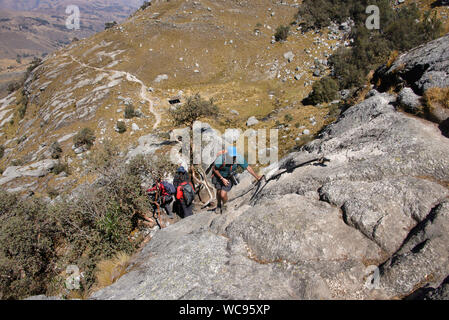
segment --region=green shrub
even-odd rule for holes
[[[58,228],[46,210],[46,204],[37,198],[22,200],[15,195],[0,191],[0,206],[1,210],[0,223],[0,294],[3,299],[16,299],[45,292],[46,283],[54,275],[53,262],[55,255],[55,243]]]
[[[15,82],[8,84],[7,90],[9,94],[18,90],[22,85],[22,84],[18,82]]]
[[[282,41],[286,41],[289,33],[290,27],[288,26],[280,25],[276,30],[274,35],[277,42]]]
[[[143,10],[142,11],[146,9],[150,6],[151,6],[151,2],[149,1],[144,1],[144,2],[141,6],[139,10]]]
[[[303,103],[308,104],[314,105],[325,102],[329,102],[337,98],[338,90],[339,89],[338,84],[336,81],[329,77],[324,77],[318,81],[313,84],[312,91]]]
[[[69,264],[77,265],[84,276],[81,282],[83,292],[89,292],[96,280],[95,274],[98,263],[116,256],[118,252],[132,254],[139,247],[140,241],[130,241],[130,235],[137,225],[137,217],[147,212],[150,207],[145,191],[141,185],[153,182],[156,175],[164,175],[175,170],[166,157],[153,157],[141,155],[131,160],[127,165],[112,146],[107,146],[100,153],[106,155],[110,154],[109,162],[95,170],[99,175],[97,183],[83,188],[73,197],[69,197],[50,188],[46,190],[52,198],[61,197],[53,203],[47,203],[35,197],[24,199],[16,195],[0,190],[0,295],[2,299],[20,299],[31,295],[64,293],[64,279],[60,276]]]
[[[124,121],[117,121],[116,127],[117,129],[120,134],[126,132],[127,128],[126,130],[126,125]]]
[[[50,150],[52,159],[59,159],[62,153],[62,149],[60,145],[56,140],[55,143],[54,141],[50,147]]]
[[[109,29],[117,25],[117,22],[115,21],[111,22],[106,22],[105,25],[105,30]]]
[[[130,105],[125,108],[124,116],[126,119],[130,119],[136,116],[135,112],[134,107],[131,105]]]
[[[284,117],[284,119],[286,122],[290,122],[294,119],[293,118],[290,114],[286,114]]]
[[[68,164],[63,162],[59,161],[52,170],[52,173],[56,174],[54,175],[58,175],[63,172],[69,174],[69,168]]]
[[[91,148],[96,138],[95,139],[94,133],[91,129],[86,127],[82,129],[74,136],[73,141],[76,148],[77,148],[84,145],[85,146],[89,149]]]

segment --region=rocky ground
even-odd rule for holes
[[[381,93],[373,89],[363,102],[348,109],[337,122],[326,128],[318,139],[266,169],[267,183],[256,189],[247,176],[233,192],[230,207],[225,215],[201,212],[157,233],[136,257],[128,273],[114,284],[95,293],[92,299],[397,299],[406,298],[447,299],[447,279],[449,272],[449,142],[436,123],[399,111],[400,96],[392,93]],[[399,57],[398,62],[407,61],[402,70],[421,63],[427,66],[415,83],[431,84],[426,74],[438,71],[448,74],[448,66],[438,67],[447,47],[449,37],[446,36]],[[300,166],[305,162],[321,156],[328,158],[329,162]]]

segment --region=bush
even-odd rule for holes
[[[54,141],[50,147],[50,150],[52,159],[59,159],[62,153],[62,149],[60,145],[56,140],[55,143]]]
[[[347,1],[337,0],[304,0],[298,12],[297,17],[304,30],[316,28],[322,28],[327,26],[333,21],[340,23],[350,17],[355,23],[351,36],[354,40],[352,48],[342,48],[333,55],[329,61],[333,70],[332,77],[339,82],[339,89],[347,89],[360,86],[366,83],[366,77],[369,72],[378,68],[378,66],[386,61],[393,51],[403,52],[440,36],[442,29],[442,23],[437,18],[436,13],[426,12],[422,17],[416,4],[404,5],[398,10],[393,10],[388,0],[351,0]],[[368,5],[377,5],[380,10],[381,30],[368,30],[365,25],[367,15],[364,11]]]
[[[52,173],[56,174],[54,175],[58,175],[63,172],[69,174],[69,167],[67,163],[61,162],[59,161],[52,170]]]
[[[293,118],[290,114],[286,114],[284,117],[284,119],[286,122],[290,122],[294,119]]]
[[[54,275],[54,269],[55,245],[58,228],[46,210],[46,205],[39,199],[32,199],[22,200],[15,195],[0,191],[0,274],[0,294],[3,299],[16,299],[44,292],[47,281]]]
[[[2,145],[0,145],[0,159],[2,159],[4,155],[5,149],[6,148]]]
[[[125,132],[126,132],[127,128],[126,130],[126,125],[124,121],[117,121],[116,125],[117,131],[117,132],[121,134]]]
[[[282,41],[286,41],[289,33],[290,28],[291,27],[282,25],[277,28],[275,34],[274,34],[276,42]]]
[[[146,9],[150,6],[151,6],[151,2],[149,1],[144,1],[144,2],[141,6],[139,10],[143,10],[142,11]]]
[[[136,114],[133,106],[131,105],[130,105],[125,108],[124,117],[127,119],[131,119],[136,116]]]
[[[96,138],[95,139],[94,133],[91,129],[86,127],[82,129],[74,136],[73,140],[75,147],[76,148],[77,148],[81,146],[85,146],[89,149],[91,148]]]
[[[105,30],[109,29],[117,25],[117,22],[115,21],[111,22],[106,22],[105,25]]]
[[[18,82],[15,82],[8,84],[7,90],[9,94],[18,90],[22,85],[22,84]]]
[[[309,104],[314,105],[325,102],[329,102],[337,98],[338,90],[338,83],[330,77],[325,77],[319,80],[313,84],[313,89],[309,96],[302,102],[305,104]]]
[[[97,280],[99,285],[114,281],[124,273],[127,265],[127,256],[135,252],[141,240],[131,241],[130,234],[136,228],[138,216],[145,214],[151,206],[144,190],[141,186],[151,184],[156,175],[165,175],[169,172],[173,172],[174,168],[165,157],[137,156],[128,164],[108,147],[103,151],[99,150],[99,154],[112,154],[108,162],[94,171],[99,175],[96,183],[83,188],[77,193],[70,196],[61,194],[59,199],[53,203],[48,203],[34,197],[24,199],[15,194],[0,191],[0,295],[2,299],[19,299],[32,295],[49,293],[55,295],[65,292],[63,275],[67,266],[73,264],[78,266],[83,275],[81,282],[81,292],[88,293]],[[47,192],[54,198],[59,194],[50,187]],[[68,296],[74,296],[72,291]]]

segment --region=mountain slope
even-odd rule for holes
[[[175,1],[161,1],[138,13],[122,24],[91,37],[72,44],[45,59],[44,63],[33,71],[25,85],[25,92],[28,102],[24,120],[14,113],[15,104],[20,105],[21,94],[17,93],[4,100],[0,138],[6,149],[5,157],[1,160],[4,167],[16,159],[24,164],[37,161],[43,157],[53,141],[59,140],[75,175],[65,180],[76,183],[82,161],[72,151],[71,137],[82,127],[88,126],[95,130],[99,142],[105,137],[111,137],[123,146],[129,146],[141,136],[153,132],[157,117],[161,117],[161,123],[157,127],[160,133],[166,133],[172,129],[166,116],[169,106],[168,99],[179,94],[183,97],[196,92],[207,98],[212,97],[219,106],[222,114],[211,123],[217,128],[244,127],[247,119],[252,115],[264,121],[254,128],[271,128],[288,113],[297,121],[288,124],[280,138],[285,151],[309,136],[301,134],[307,128],[311,134],[318,132],[327,120],[328,108],[319,109],[309,106],[297,108],[310,89],[315,58],[325,59],[324,54],[329,53],[344,42],[343,33],[331,40],[316,41],[316,35],[293,30],[287,43],[270,43],[277,26],[290,23],[298,5],[277,4],[267,0],[256,3],[245,1],[203,1],[195,2]],[[143,117],[126,120],[129,129],[133,121],[140,129],[120,135],[115,130],[116,121],[123,118],[124,106],[131,103],[142,112]],[[152,91],[147,93],[151,102],[143,98],[142,91],[145,87]],[[295,57],[289,61],[284,55],[291,51]],[[234,109],[238,115],[229,112]]]
[[[251,182],[252,178],[247,174],[232,192],[227,212],[223,216],[205,211],[158,232],[136,257],[125,275],[112,285],[93,294],[92,299],[377,299],[398,299],[417,296],[423,289],[429,298],[447,297],[447,278],[449,274],[449,157],[449,141],[438,124],[401,111],[397,107],[402,99],[400,95],[372,90],[362,102],[349,108],[315,140],[265,170],[266,179],[258,189]],[[424,70],[414,81],[431,86],[438,85],[439,78],[432,82],[424,81],[437,70],[446,76],[449,72],[447,66],[441,68],[449,41],[448,35],[401,55],[397,61],[406,61],[396,72],[411,70]],[[323,165],[317,162],[304,166],[308,161],[324,156],[330,160]],[[413,85],[402,78],[401,86]]]

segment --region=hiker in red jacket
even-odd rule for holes
[[[177,189],[176,197],[177,201],[182,209],[182,218],[186,218],[193,215],[193,199],[195,195],[194,187],[190,181],[188,174],[182,166],[178,170],[178,176],[177,174],[178,181],[176,181]]]
[[[175,191],[174,186],[164,181],[163,182],[161,178],[157,178],[156,182],[152,188],[147,189],[147,194],[155,196],[155,201],[160,204],[160,206],[164,208],[169,218],[174,218],[170,204],[174,200],[172,195]]]

